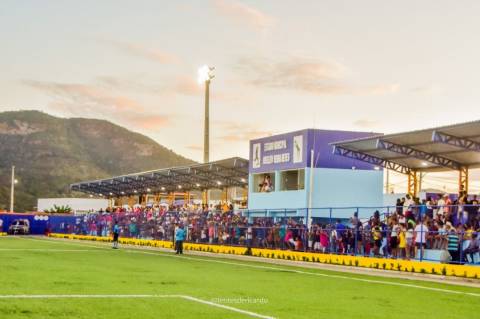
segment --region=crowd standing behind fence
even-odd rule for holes
[[[452,201],[447,194],[438,199],[428,198],[422,202],[408,195],[404,198],[398,199],[395,209],[387,213],[375,211],[369,220],[362,222],[355,211],[347,225],[339,220],[313,224],[311,229],[307,229],[302,218],[284,218],[280,221],[275,221],[273,217],[249,218],[244,212],[234,211],[232,206],[195,206],[167,207],[163,206],[124,208],[119,207],[86,215],[80,218],[78,223],[74,225],[65,224],[60,227],[62,232],[100,236],[109,236],[113,223],[118,222],[121,236],[125,237],[144,238],[173,241],[176,228],[183,225],[186,233],[185,242],[237,245],[255,247],[356,255],[410,259],[419,256],[422,260],[425,249],[434,249],[448,251],[451,256],[452,262],[461,263],[474,260],[474,254],[479,252],[480,213],[478,200],[476,196],[469,200],[466,195],[460,194],[458,200]]]

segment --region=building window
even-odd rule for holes
[[[280,174],[280,191],[302,190],[304,189],[305,171],[304,169],[298,169],[300,170],[295,170],[281,171]]]
[[[273,173],[268,173],[254,174],[253,177],[253,192],[270,192],[274,191],[275,179],[275,173],[271,172]]]

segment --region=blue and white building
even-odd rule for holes
[[[333,147],[329,143],[378,135],[378,133],[309,129],[262,138],[250,141],[248,205],[249,210],[253,216],[277,216],[286,215],[291,216],[306,217],[307,208],[311,208],[313,218],[319,217],[326,218],[333,214],[334,218],[349,218],[358,205],[365,207],[380,207],[383,203],[383,170],[371,164],[333,154]],[[360,217],[368,217],[372,215],[372,209],[358,209]],[[333,207],[349,207],[353,207],[346,209],[329,209]]]

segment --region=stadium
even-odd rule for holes
[[[480,155],[476,139],[480,138],[480,121],[390,135],[338,131],[306,130],[251,141],[250,159],[232,158],[209,163],[144,172],[73,184],[70,188],[101,198],[105,195],[108,208],[72,215],[25,214],[1,213],[2,224],[10,235],[0,239],[5,282],[0,300],[10,317],[39,316],[57,317],[69,313],[76,318],[91,316],[92,309],[102,316],[120,317],[134,308],[137,316],[149,317],[159,309],[168,317],[189,318],[293,318],[316,317],[321,303],[321,312],[338,318],[354,315],[365,306],[381,309],[390,305],[389,295],[419,309],[413,312],[409,309],[390,315],[399,318],[422,315],[441,317],[445,307],[457,307],[462,310],[448,316],[454,318],[468,315],[478,309],[480,264],[477,236],[479,207],[477,197],[468,195],[468,169],[480,165]],[[420,202],[416,177],[420,172],[459,169],[459,194],[429,194]],[[398,170],[411,178],[404,203],[382,207],[383,169]],[[11,227],[20,220],[25,220],[29,230]],[[212,199],[216,191],[224,197],[219,201]],[[410,233],[412,242],[405,240]]]
[[[93,10],[84,4],[55,4],[67,14],[58,17],[49,6],[10,4],[4,7],[27,16],[33,8],[49,17],[41,26],[62,39],[55,46],[59,52],[38,53],[43,60],[19,58],[28,70],[7,68],[8,82],[15,78],[35,93],[13,88],[0,96],[0,102],[49,99],[46,110],[60,116],[56,117],[36,111],[10,111],[0,114],[0,318],[24,319],[37,318],[179,318],[399,318],[477,318],[480,314],[480,122],[476,108],[467,116],[452,108],[451,93],[464,108],[470,96],[453,85],[444,92],[402,85],[375,85],[378,76],[359,76],[338,62],[297,56],[296,41],[318,53],[317,45],[300,37],[309,35],[307,20],[321,30],[320,18],[310,13],[334,7],[352,24],[362,14],[346,12],[332,4],[303,4],[294,10],[293,5],[231,0],[220,0],[202,3],[131,5],[104,3]],[[206,61],[216,61],[220,67],[203,66],[198,69],[198,83],[192,83],[188,73],[197,61],[193,53]],[[48,63],[48,80],[22,79],[53,57],[58,57]],[[413,64],[397,57],[400,68],[406,70],[408,83],[425,76],[410,69]],[[71,38],[70,28],[82,36],[95,33],[97,39],[78,47]],[[192,53],[193,44],[211,33],[220,37],[210,43],[219,52],[200,46]],[[255,43],[254,58],[239,55],[238,43]],[[131,41],[143,38],[144,43],[159,43],[184,53],[175,54]],[[346,37],[340,28],[324,39],[332,48],[339,45],[332,36]],[[21,47],[10,39],[9,61],[14,61]],[[74,51],[75,63],[66,63],[55,54]],[[386,42],[384,33],[353,25],[358,28]],[[95,27],[76,28],[86,13]],[[198,17],[209,17],[213,21],[191,28]],[[72,19],[61,28],[49,24],[66,17]],[[431,94],[431,106],[412,94]],[[403,102],[412,103],[403,114],[397,112]],[[444,111],[444,118],[432,119],[438,107]],[[354,36],[349,42],[362,54]],[[319,124],[314,110],[322,106]],[[264,51],[273,57],[262,58],[257,51]],[[253,30],[258,38],[242,35]],[[133,21],[125,30],[125,16]],[[373,73],[378,59],[369,62]],[[405,34],[395,28],[400,42]],[[378,54],[379,50],[368,47],[369,54]],[[228,37],[219,36],[219,30],[228,31]],[[285,35],[290,35],[293,43],[285,43]],[[433,96],[441,97],[442,102],[433,103]],[[222,59],[237,57],[236,63]]]

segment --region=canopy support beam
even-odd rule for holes
[[[469,171],[468,167],[461,167],[459,171],[459,193],[466,192],[468,195],[469,177]]]
[[[480,143],[466,138],[462,138],[451,135],[437,131],[433,131],[432,137],[432,141],[434,142],[446,144],[472,151],[480,152]]]
[[[356,151],[350,150],[341,146],[335,145],[333,152],[334,154],[350,158],[369,163],[375,165],[404,174],[408,174],[411,170],[410,168],[394,162],[377,157],[364,153]]]
[[[408,186],[407,193],[414,197],[417,197],[419,190],[419,179],[418,172],[414,170],[411,170],[408,174]]]
[[[415,149],[405,145],[400,145],[387,141],[378,138],[376,145],[377,149],[389,150],[389,151],[403,155],[415,157],[415,158],[429,162],[435,165],[446,167],[457,171],[462,166],[458,163],[450,159],[434,154],[429,153]]]

